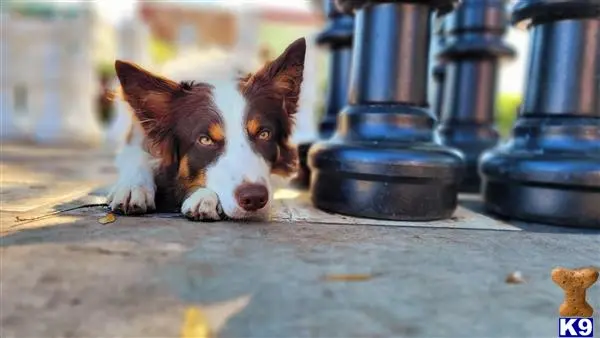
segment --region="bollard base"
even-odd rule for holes
[[[569,227],[592,228],[600,228],[600,189],[589,190],[584,187],[577,188],[564,186],[542,185],[536,183],[524,182],[490,181],[485,182],[484,189],[485,207],[488,212],[509,218],[538,223]]]
[[[443,124],[438,129],[438,134],[442,144],[460,150],[464,157],[466,168],[464,177],[460,187],[460,192],[465,193],[479,193],[481,190],[481,181],[478,170],[479,159],[481,154],[485,151],[497,146],[500,138],[499,134],[493,125],[479,125],[473,124],[469,125],[463,124]]]
[[[583,227],[600,228],[600,136],[600,119],[590,118],[562,118],[521,118],[517,123],[514,130],[514,137],[505,144],[487,152],[481,158],[480,171],[484,182],[482,188],[486,210],[510,218],[569,227]]]
[[[311,192],[313,205],[323,210],[352,216],[379,219],[406,221],[427,221],[450,218],[457,207],[457,195],[464,168],[460,152],[433,143],[407,144],[398,144],[388,148],[383,148],[374,143],[370,144],[361,143],[357,144],[344,143],[333,140],[316,144],[309,151],[309,163],[313,171],[311,177]]]

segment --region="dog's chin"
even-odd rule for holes
[[[230,212],[225,211],[224,214],[227,218],[234,221],[253,222],[261,222],[268,221],[270,217],[270,206],[269,205],[259,210],[254,212],[250,212],[240,209],[236,209]]]

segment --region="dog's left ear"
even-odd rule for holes
[[[173,99],[177,93],[181,92],[181,88],[179,84],[173,81],[154,74],[133,63],[119,60],[115,60],[115,70],[121,86],[125,101],[131,106],[135,115],[140,122],[151,143],[154,154],[168,159],[172,157],[173,139],[171,130],[172,126],[172,112],[170,106]]]
[[[261,69],[253,75],[242,79],[241,88],[248,88],[251,86],[269,86],[281,95],[284,101],[284,107],[289,116],[296,113],[302,83],[306,50],[306,42],[305,38],[299,38],[290,44],[279,57],[268,63]]]

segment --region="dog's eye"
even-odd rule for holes
[[[201,136],[198,140],[198,142],[202,145],[212,145],[214,142],[210,137],[206,136]]]
[[[258,134],[258,138],[261,140],[269,140],[271,136],[271,132],[267,130],[263,130]]]

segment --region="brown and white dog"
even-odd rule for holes
[[[301,38],[292,43],[280,56],[254,73],[231,81],[228,86],[214,87],[207,83],[176,82],[151,73],[131,63],[116,60],[115,66],[124,99],[132,108],[135,118],[124,148],[117,158],[118,180],[108,196],[108,203],[113,211],[128,214],[141,214],[152,211],[179,211],[191,220],[247,219],[264,218],[268,213],[273,193],[270,175],[289,176],[297,170],[297,151],[289,142],[293,127],[303,75],[306,46],[305,38]]]

